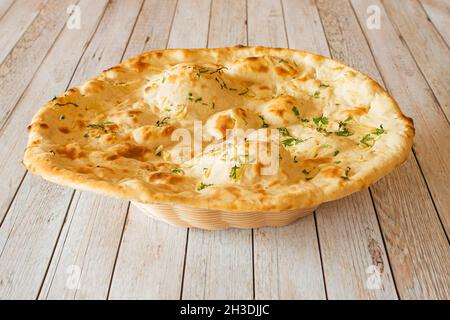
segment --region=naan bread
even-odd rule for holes
[[[382,87],[362,73],[331,59],[296,50],[256,47],[234,47],[215,49],[183,49],[154,51],[137,56],[105,71],[80,87],[73,88],[41,107],[29,127],[29,139],[23,163],[30,171],[55,183],[145,203],[174,203],[197,207],[231,211],[274,211],[312,207],[324,202],[340,198],[370,185],[405,161],[411,149],[414,129],[412,120],[402,114],[397,104]],[[265,163],[243,159],[238,165],[224,161],[224,154],[215,147],[223,146],[226,130],[231,128],[254,129],[258,132],[279,129],[279,167],[273,175],[261,175]],[[171,136],[178,127],[194,131],[194,121],[202,121],[203,153],[187,161],[180,161],[176,154],[178,141],[172,141]]]

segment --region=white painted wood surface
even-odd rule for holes
[[[23,0],[17,0],[9,9],[5,14],[0,21],[0,30],[2,30],[0,34],[0,42],[2,45],[0,48],[0,61],[1,63],[26,30],[37,16],[39,12],[45,4],[46,0],[37,0],[33,1]],[[6,7],[6,4],[1,7]],[[0,17],[2,14],[0,10]]]
[[[450,128],[444,111],[448,111],[448,94],[445,85],[449,65],[441,62],[448,58],[448,27],[450,13],[448,1],[418,0],[393,2],[374,0],[305,1],[283,0],[169,0],[162,5],[159,0],[97,1],[80,0],[81,11],[90,13],[83,16],[81,32],[65,29],[67,0],[43,0],[33,3],[32,10],[17,18],[21,1],[2,0],[0,4],[0,26],[10,27],[0,40],[0,79],[0,179],[5,182],[0,185],[0,298],[51,299],[109,299],[266,298],[311,298],[316,299],[359,298],[405,299],[424,298],[450,298],[449,197],[449,146]],[[214,47],[247,43],[247,34],[249,44],[298,48],[332,56],[363,71],[388,88],[408,115],[414,116],[417,132],[413,156],[400,168],[367,190],[342,200],[322,205],[316,213],[284,228],[211,232],[175,228],[148,218],[127,202],[79,192],[53,185],[27,173],[20,163],[26,141],[25,128],[38,106],[64,91],[68,85],[76,85],[119,61],[147,50],[169,47]],[[382,32],[366,29],[367,6],[374,3],[381,8]],[[370,264],[382,269],[380,290],[367,290],[366,281],[370,275]]]

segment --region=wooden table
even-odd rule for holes
[[[340,0],[336,1],[290,0],[121,0],[0,0],[0,255],[0,299],[120,299],[124,298],[203,299],[450,299],[450,98],[450,0]],[[105,69],[141,52],[168,47],[217,47],[237,44],[261,45],[302,49],[338,59],[366,73],[388,89],[406,113],[414,119],[416,130],[414,152],[404,165],[368,189],[341,200],[322,205],[315,213],[287,227],[210,232],[177,228],[151,220],[126,202],[57,186],[27,172],[21,162],[27,138],[26,127],[39,106],[72,86],[78,85]],[[77,13],[81,28],[77,29]]]

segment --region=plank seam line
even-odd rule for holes
[[[385,8],[385,11],[386,15],[401,41],[408,51],[418,70],[425,81],[427,85],[428,88],[430,89],[431,95],[434,101],[435,101],[439,108],[442,113],[442,115],[447,121],[450,125],[450,120],[444,110],[435,93],[433,88],[424,73],[408,44],[407,40],[404,38],[397,24],[393,18]],[[382,3],[383,7],[385,7],[384,2],[383,0]]]
[[[0,120],[1,124],[0,125],[0,134],[2,133],[6,125],[8,124],[13,113],[22,99],[24,95],[27,91],[33,81],[34,80],[37,73],[40,69],[43,63],[47,58],[49,53],[50,53],[52,48],[59,38],[61,34],[65,28],[67,21],[69,17],[67,17],[66,21],[63,25],[61,29],[58,33],[54,40],[47,50],[44,56],[37,67],[25,88],[22,92],[18,99],[16,101],[11,109],[7,111],[5,116],[3,120]],[[5,59],[0,65],[3,65],[4,62],[10,54],[5,58]],[[17,47],[15,45],[14,47],[11,51],[12,54],[13,49]],[[77,0],[76,4],[78,4],[80,0]]]
[[[431,24],[437,33],[449,49],[450,49],[450,46],[445,39],[433,21],[430,16],[429,16],[422,3],[420,0],[416,0],[421,8],[425,14],[429,23]]]
[[[13,195],[12,199],[8,205],[7,209],[5,210],[5,214],[3,218],[0,222],[0,230],[12,205],[17,195],[19,190],[22,185],[27,173],[27,171],[25,171],[19,183],[19,185],[17,189],[15,191]],[[0,256],[1,258],[1,253]]]
[[[435,209],[435,212],[440,222],[440,217],[439,212],[435,203],[435,201],[431,192],[430,189],[426,176],[423,171],[421,167],[419,159],[416,154],[415,149],[413,144],[412,150],[413,156],[414,154],[415,161],[418,166],[420,172],[424,182],[426,186],[431,200]],[[385,87],[386,91],[390,93],[386,85],[382,72],[372,48],[364,32],[362,32],[368,46],[370,52],[373,58],[373,60],[380,76],[382,82],[381,84]],[[357,15],[355,10],[351,1],[349,0],[350,5],[353,11],[361,30],[363,30],[363,29]],[[448,240],[448,235],[446,234],[445,229],[441,221],[441,225],[444,229],[444,233]]]
[[[132,202],[128,201],[127,211],[125,216],[124,223],[122,229],[116,254],[113,266],[111,273],[111,277],[109,283],[106,298],[106,300],[110,300],[110,294],[114,277],[115,272],[118,259],[125,231],[129,215],[129,214],[131,203]]]
[[[450,245],[450,239],[440,215],[435,202],[432,196],[432,193],[426,179],[424,179],[424,182],[430,196],[431,201],[435,210],[437,216],[448,242]],[[421,172],[422,176],[426,176],[425,175],[421,166],[418,160],[416,159],[419,170]],[[415,157],[417,158],[416,153],[417,152],[413,149],[412,151]]]
[[[15,43],[5,56],[5,60],[4,58],[1,62],[2,64],[14,49],[19,41],[23,38],[24,34],[30,29],[32,25],[36,20],[39,16],[45,7],[48,4],[48,0],[46,0],[42,2],[41,6],[36,14],[26,28],[22,33]],[[4,17],[9,10],[16,2],[14,1],[13,3],[8,9],[5,13],[5,14],[0,17],[0,20]]]
[[[3,14],[3,15],[0,16],[0,20],[9,12],[11,8],[15,3],[15,1],[13,1],[5,11]]]
[[[213,1],[215,0],[210,0],[209,4],[209,15],[207,31],[206,44],[206,48],[209,48],[209,40],[211,25],[211,19],[212,13]]]
[[[45,295],[45,299],[47,299],[51,288],[53,284],[54,278],[56,274],[56,271],[59,265],[62,254],[62,251],[65,246],[65,244],[71,228],[74,215],[73,214],[70,220],[71,221],[67,221],[67,217],[65,217],[61,230],[61,235],[65,224],[68,224],[68,229],[66,234],[65,235],[61,248],[61,254],[57,256],[57,261],[55,267],[55,271],[52,275],[52,277],[48,286],[48,290]],[[38,297],[41,296],[41,292],[45,283],[45,279],[46,279],[48,275],[48,270],[44,276],[44,280],[38,293]],[[76,193],[77,192],[73,191],[71,197],[67,210],[70,212],[71,205],[73,201],[74,197]],[[53,255],[51,259],[50,258],[49,269],[54,256],[55,255]],[[78,205],[78,199],[77,202],[75,206],[74,211],[75,212]],[[57,243],[56,241],[55,250],[57,249],[57,245],[59,242],[59,237]]]
[[[189,233],[190,229],[188,228],[187,227],[186,234],[186,239],[183,265],[181,282],[180,291],[180,296],[179,300],[182,300],[183,298],[183,294],[185,275],[186,266],[188,247]]]
[[[319,253],[320,262],[321,266],[321,270],[323,283],[323,287],[325,295],[325,299],[327,300],[329,299],[326,282],[326,277],[325,273],[321,247],[320,240],[319,230],[317,220],[317,214],[315,210],[313,213],[313,216],[316,233],[316,236]]]
[[[283,25],[285,34],[287,47],[290,48],[289,38],[288,35],[286,23],[283,0],[281,0],[279,1],[281,8],[281,12],[283,21]]]
[[[375,215],[377,222],[378,228],[380,231],[383,244],[386,253],[386,257],[388,262],[389,268],[394,286],[397,298],[397,299],[401,299],[400,296],[397,283],[394,274],[392,267],[391,261],[386,243],[385,235],[384,235],[381,224],[379,220],[379,214],[377,209],[375,205],[374,205]],[[370,188],[368,189],[371,200],[373,204],[375,203],[373,196],[372,189]]]
[[[55,240],[51,255],[49,261],[48,261],[46,269],[38,291],[36,295],[35,300],[37,300],[43,287],[45,280],[46,276],[48,272],[56,250],[57,244],[62,233],[64,224],[64,222],[61,226],[61,227]],[[75,192],[73,192],[70,199],[68,206],[65,213],[64,220],[62,221],[66,221],[68,213],[70,209],[70,206],[74,197]]]
[[[173,30],[174,22],[177,10],[178,10],[179,0],[177,0],[175,5],[169,30],[169,32],[166,43],[165,49],[167,49],[169,44],[170,38],[172,34]]]
[[[255,274],[255,265],[254,252],[255,254],[254,247],[254,229],[251,229],[251,247],[252,265],[252,285],[253,287],[252,300],[256,300],[256,291]]]
[[[249,30],[248,26],[249,22],[248,21],[249,18],[248,13],[248,0],[245,0],[245,10],[246,18],[245,22],[246,28],[246,43],[248,47],[249,43],[249,35],[248,28]]]
[[[122,62],[126,53],[127,50],[132,36],[134,32],[138,21],[142,11],[144,4],[146,0],[141,0],[141,3],[132,28],[129,36],[126,43],[120,59],[120,62]]]

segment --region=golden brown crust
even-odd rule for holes
[[[370,185],[406,160],[411,149],[414,130],[413,120],[403,115],[397,104],[380,85],[365,75],[337,61],[298,50],[258,47],[232,47],[215,49],[177,49],[148,52],[106,70],[80,87],[70,89],[65,94],[49,102],[38,111],[29,127],[29,142],[23,161],[29,170],[53,182],[144,203],[169,202],[204,208],[233,211],[275,211],[312,207],[324,202],[340,198]],[[281,128],[280,164],[277,173],[267,176],[262,174],[265,163],[244,163],[234,168],[220,160],[221,154],[205,152],[186,162],[174,161],[175,142],[170,139],[174,131],[182,127],[191,131],[195,120],[202,120],[206,145],[219,145],[227,129],[235,128],[263,130]]]

